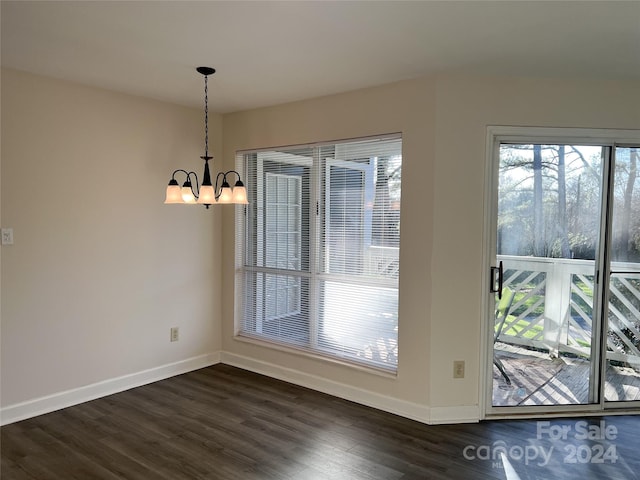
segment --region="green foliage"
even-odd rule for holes
[[[521,319],[512,324],[509,324],[517,317],[513,315],[509,315],[505,323],[505,328],[502,333],[503,335],[520,337],[530,339],[537,339],[541,337],[543,332],[543,327],[541,324],[537,324],[530,327],[531,323],[527,320]]]
[[[588,284],[574,276],[572,280],[573,286],[577,288],[582,291],[587,298],[591,299],[591,304],[587,303],[582,297],[575,292],[572,292],[571,296],[571,300],[583,311],[588,313],[592,313],[593,297],[593,288]],[[593,284],[593,276],[587,276],[586,278]]]

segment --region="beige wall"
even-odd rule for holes
[[[233,339],[233,313],[229,307],[223,311],[223,350],[285,368],[293,368],[380,395],[430,408],[432,420],[452,420],[457,414],[454,407],[463,407],[462,416],[472,416],[479,406],[482,309],[483,301],[483,216],[486,126],[493,125],[611,128],[640,128],[640,83],[437,76],[322,98],[224,116],[224,155],[229,158],[236,150],[329,140],[400,131],[403,135],[403,172],[399,323],[399,366],[397,379],[389,379],[320,360],[313,360]],[[231,234],[233,218],[225,219],[224,271],[232,272],[233,240]],[[465,379],[452,379],[453,360],[465,360],[467,366]],[[225,297],[231,297],[233,285],[225,284]]]
[[[220,245],[218,212],[180,205],[163,205],[164,189],[174,169],[187,167],[200,172],[203,139],[202,112],[9,70],[2,70],[2,168],[1,211],[2,226],[14,228],[15,245],[2,247],[1,375],[3,407],[203,355],[220,349],[219,264]],[[221,117],[211,114],[212,144],[221,144]],[[170,327],[180,326],[180,342],[169,343]]]
[[[483,215],[486,127],[490,125],[633,129],[640,129],[640,82],[631,83],[530,79],[484,78],[469,78],[443,75],[437,82],[436,107],[437,121],[434,178],[434,209],[432,267],[433,283],[431,313],[432,325],[430,343],[431,407],[454,405],[473,405],[479,402],[480,354],[480,330],[482,323],[482,280],[489,274],[483,270]],[[467,363],[466,379],[462,381],[452,379],[450,367],[454,359],[465,359]]]
[[[220,350],[235,358],[250,359],[253,365],[271,365],[304,376],[350,386],[364,398],[368,394],[423,408],[439,419],[472,419],[479,405],[483,261],[485,138],[487,125],[513,125],[640,129],[640,83],[436,76],[268,108],[213,117],[213,143],[218,150],[224,137],[224,168],[231,168],[236,150],[403,132],[403,168],[399,359],[397,379],[234,339],[233,311],[234,231],[233,207],[214,210],[162,205],[163,190],[172,169],[187,166],[200,171],[202,112],[11,71],[2,71],[2,227],[14,227],[15,245],[2,247],[2,406]],[[452,379],[452,361],[467,360],[466,379]],[[181,326],[181,342],[168,343],[169,327]]]
[[[328,362],[273,350],[257,345],[235,340],[232,305],[223,306],[223,351],[294,369],[352,387],[424,405],[428,403],[428,373],[425,369],[429,359],[429,306],[431,302],[430,270],[433,178],[434,84],[429,78],[275,107],[224,116],[224,142],[225,158],[233,158],[236,150],[334,140],[394,132],[403,132],[403,177],[400,260],[402,267],[400,282],[399,306],[402,325],[399,335],[399,376],[393,379]],[[228,215],[224,220],[224,272],[233,272],[233,218]],[[223,294],[225,298],[233,298],[233,283],[225,283]]]

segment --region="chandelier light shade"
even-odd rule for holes
[[[208,160],[213,160],[208,151],[208,76],[215,73],[215,69],[208,67],[198,67],[196,71],[204,76],[204,92],[205,154],[199,158],[204,160],[204,172],[200,186],[196,172],[179,169],[174,171],[166,189],[165,204],[203,204],[207,209],[213,204],[248,204],[247,192],[238,172],[234,170],[217,173],[215,187],[212,183]],[[237,178],[233,188],[229,184],[227,177],[233,178],[232,174]],[[176,175],[185,177],[181,187],[176,178]]]
[[[167,187],[166,193],[165,204],[183,203],[181,189],[177,181],[172,178]]]

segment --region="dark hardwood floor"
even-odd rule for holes
[[[640,479],[640,416],[552,419],[544,423],[531,420],[490,421],[473,424],[429,426],[226,365],[217,365],[7,426],[1,427],[1,476],[3,480],[140,479],[148,480],[213,479],[245,480],[260,479],[340,480],[449,479]],[[586,431],[592,438],[581,439]]]

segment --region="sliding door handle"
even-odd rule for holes
[[[503,274],[504,272],[503,267],[503,263],[501,260],[498,267],[490,267],[490,293],[498,293],[498,299],[502,299],[503,283]]]

